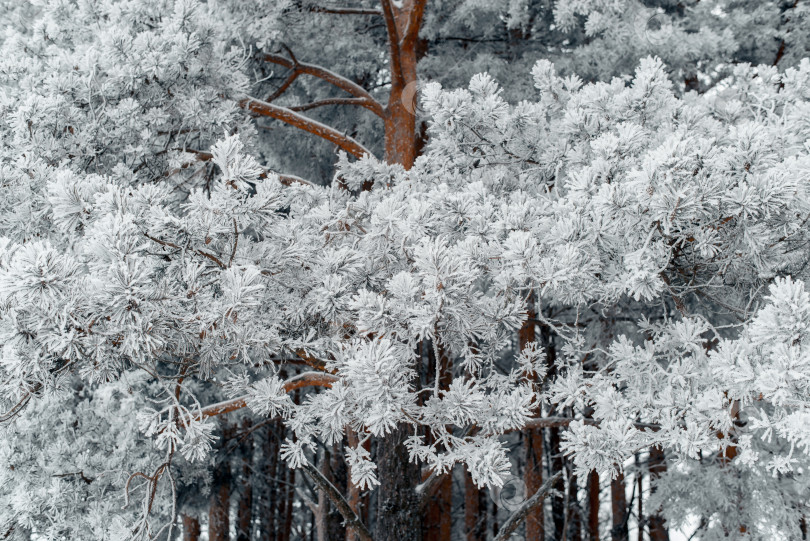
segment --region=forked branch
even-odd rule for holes
[[[275,92],[268,101],[276,98],[288,88],[299,74],[305,74],[319,78],[359,99],[354,103],[370,110],[380,117],[384,116],[384,108],[367,90],[349,79],[327,69],[317,65],[298,61],[291,53],[290,58],[275,54],[266,53],[262,58],[266,61],[286,68],[293,71],[285,81],[280,89]]]

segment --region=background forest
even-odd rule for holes
[[[616,541],[808,539],[810,444],[810,245],[810,2],[792,0],[0,0],[0,540],[417,541],[495,540]]]

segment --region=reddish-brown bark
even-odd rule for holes
[[[486,503],[482,501],[482,491],[476,486],[468,472],[465,472],[465,537],[466,541],[477,541],[485,538],[486,526]]]
[[[443,477],[427,509],[424,523],[425,527],[424,538],[425,541],[450,541],[451,537],[452,515],[452,477],[448,474]]]
[[[279,120],[307,132],[331,142],[348,153],[358,158],[362,158],[366,155],[373,155],[367,148],[352,138],[331,127],[316,121],[287,108],[251,98],[240,102],[240,106],[255,114]]]
[[[201,530],[199,522],[197,518],[185,514],[182,515],[183,527],[183,541],[198,541],[201,533]]]
[[[523,441],[526,461],[524,468],[524,480],[527,494],[533,494],[543,485],[543,430],[539,428],[526,430]],[[533,293],[530,297],[527,313],[527,318],[524,322],[519,332],[519,344],[521,352],[529,344],[536,341],[536,315],[534,307],[534,297]],[[545,539],[544,509],[541,504],[527,514],[526,521],[526,535],[528,539]],[[533,373],[530,377],[536,377]],[[537,413],[541,413],[539,407]]]

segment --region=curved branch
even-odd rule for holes
[[[366,154],[373,156],[371,152],[361,144],[352,138],[339,132],[335,129],[293,111],[285,107],[275,105],[253,98],[249,98],[240,102],[240,106],[256,114],[276,119],[307,132],[327,140],[336,145],[343,150],[359,159],[363,158]]]
[[[517,528],[520,524],[534,508],[541,504],[551,489],[553,485],[562,475],[562,471],[560,471],[546,481],[537,491],[534,495],[523,503],[518,510],[513,513],[500,529],[493,541],[506,541]]]
[[[0,423],[4,423],[11,420],[21,413],[22,411],[31,400],[31,393],[29,392],[16,404],[11,408],[8,412],[0,414]]]
[[[361,86],[347,78],[320,66],[313,64],[301,62],[294,58],[292,60],[278,54],[265,53],[262,60],[279,65],[291,70],[297,74],[307,74],[321,79],[352,95],[352,96],[366,100],[362,105],[381,117],[384,115],[384,108],[379,102],[375,100],[371,94]],[[279,96],[274,96],[274,99]]]

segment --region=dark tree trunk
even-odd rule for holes
[[[278,483],[279,475],[279,448],[278,444],[280,433],[282,429],[280,419],[269,423],[264,433],[264,451],[260,468],[264,481],[261,485],[260,500],[257,505],[258,523],[257,528],[260,541],[276,541],[281,532],[281,522],[275,518],[280,504],[284,500],[278,496],[283,493],[284,487]]]
[[[223,436],[217,463],[214,467],[209,510],[209,541],[228,541],[230,525],[229,520],[231,481],[231,474],[229,456],[224,452],[226,446],[232,438],[233,429],[226,424],[223,429]]]
[[[589,473],[588,480],[588,512],[587,529],[589,541],[599,541],[599,523],[600,491],[600,482],[598,473],[594,470]]]
[[[666,471],[666,464],[663,450],[659,447],[654,447],[650,449],[649,466],[651,493],[656,491],[655,481]],[[659,515],[660,509],[649,517],[650,541],[669,541],[668,531],[663,518]]]
[[[629,537],[627,520],[628,516],[627,502],[626,495],[624,477],[624,473],[619,473],[616,479],[611,480],[611,490],[612,524],[611,535],[612,541],[628,541]]]
[[[554,482],[552,487],[554,491],[551,498],[552,517],[554,532],[554,539],[562,539],[564,531],[566,514],[565,503],[565,482],[562,476]],[[551,427],[549,431],[549,451],[551,470],[550,475],[554,475],[563,470],[564,461],[560,445],[560,427]],[[547,354],[546,361],[548,368],[547,377],[551,380],[557,375],[556,358],[556,350],[551,330],[548,326],[542,325],[541,330],[542,344]],[[556,413],[553,409],[549,414],[553,415]]]
[[[243,432],[242,439],[240,446],[242,465],[239,482],[240,490],[237,511],[237,528],[236,537],[237,541],[251,541],[253,498],[253,478],[252,473],[253,451],[253,438],[248,434],[252,427],[252,423],[249,418],[245,418],[242,423]]]
[[[425,520],[423,522],[423,537],[425,541],[450,541],[452,526],[452,472],[443,478],[427,505]],[[431,347],[423,348],[428,350],[425,385],[429,388],[434,386],[438,367],[439,387],[441,391],[447,390],[452,381],[451,362],[441,346],[435,348]],[[426,441],[432,443],[434,439],[432,433],[426,433]],[[441,358],[437,364],[435,354],[437,349]]]
[[[369,495],[361,493],[360,489],[351,483],[351,473],[347,467],[346,474],[346,483],[348,495],[348,501],[349,505],[367,527],[370,527],[369,520]],[[350,447],[355,447],[360,444],[357,435],[354,431],[350,430],[347,433],[347,442]],[[354,530],[346,527],[346,541],[357,541],[358,537]],[[371,443],[368,439],[363,445],[367,451],[371,451]]]
[[[527,495],[532,495],[539,489],[543,482],[543,456],[544,446],[542,429],[530,429],[525,433],[524,446],[526,461],[524,469],[524,480]],[[519,332],[519,339],[521,352],[530,343],[536,341],[536,315],[534,303],[534,294],[529,297],[527,312],[527,318]],[[545,540],[544,505],[539,505],[526,516],[526,536],[528,540],[536,539]],[[538,415],[542,414],[541,407],[536,410]],[[530,377],[537,377],[533,373]]]
[[[294,489],[296,478],[296,470],[287,467],[283,464],[283,470],[286,475],[286,480],[287,484],[283,490],[283,506],[279,508],[281,531],[278,536],[279,541],[289,541],[291,537],[293,518]]]
[[[466,541],[477,541],[486,538],[486,502],[482,501],[483,492],[473,483],[472,478],[468,472],[465,472],[465,537]]]
[[[571,541],[582,541],[582,520],[580,507],[578,497],[579,489],[576,475],[571,474],[568,489],[568,508],[567,512],[569,513],[567,538]],[[571,468],[570,463],[568,468]]]
[[[377,457],[379,488],[378,486],[375,541],[422,541],[422,518],[420,508],[420,501],[415,489],[421,478],[419,465],[411,462],[404,441],[410,436],[408,427],[401,426],[377,440]]]
[[[425,530],[423,534],[424,541],[450,541],[452,529],[452,474],[447,474],[439,485],[427,509],[427,515],[424,520]]]

